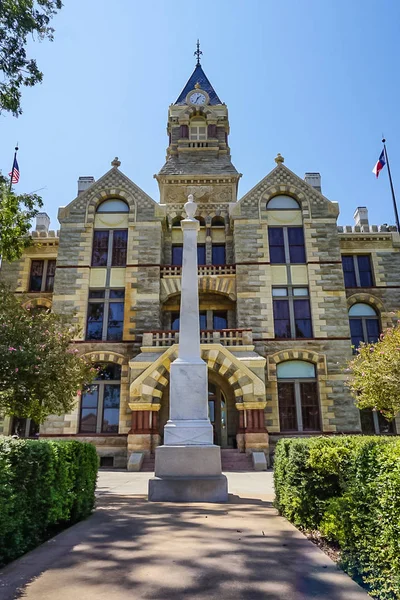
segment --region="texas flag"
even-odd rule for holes
[[[377,179],[381,170],[382,170],[386,163],[384,150],[382,150],[382,151],[377,162],[372,171],[376,176]]]

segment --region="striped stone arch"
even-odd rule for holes
[[[305,349],[288,349],[286,350],[280,351],[268,356],[268,381],[277,381],[277,365],[280,363],[292,360],[299,360],[311,363],[315,365],[318,379],[325,378],[327,375],[326,355]]]
[[[119,188],[110,188],[110,189],[98,192],[97,194],[93,195],[87,205],[86,220],[86,224],[94,223],[97,206],[104,201],[111,198],[117,198],[126,202],[129,207],[128,220],[131,223],[136,221],[136,209],[137,211],[136,203],[132,195]]]
[[[40,297],[38,298],[33,298],[25,302],[23,305],[24,308],[40,307],[44,307],[48,309],[51,309],[52,305],[52,303],[51,299],[44,297]]]
[[[291,197],[299,203],[302,212],[303,218],[310,218],[310,206],[305,194],[299,190],[293,185],[272,185],[261,194],[259,201],[259,217],[261,221],[261,215],[266,212],[266,206],[269,200],[276,196],[282,195],[286,195]]]
[[[82,355],[89,359],[94,363],[112,363],[121,365],[121,377],[128,375],[129,365],[126,357],[122,355],[115,352],[109,351],[102,351],[98,352],[89,352]]]
[[[258,402],[265,402],[265,384],[244,365],[240,365],[233,355],[223,348],[210,345],[210,347],[201,349],[201,357],[207,364],[209,369],[219,374],[227,380],[234,390],[236,403],[257,401]],[[178,357],[178,348],[176,344],[164,354],[156,364],[152,365],[136,380],[132,382],[130,389],[130,399],[139,398],[142,403],[160,403],[163,393],[169,382],[170,364]]]
[[[216,294],[226,296],[232,301],[236,301],[235,277],[227,275],[220,275],[218,276],[202,276],[198,278],[199,288],[199,293],[205,293]],[[161,279],[161,290],[160,299],[163,304],[175,295],[180,295],[181,291],[181,277],[170,277]]]
[[[347,298],[347,305],[349,310],[354,304],[361,303],[371,305],[377,312],[381,320],[382,327],[386,328],[392,326],[393,322],[381,299],[380,299],[368,293],[359,292],[361,293],[356,293]]]

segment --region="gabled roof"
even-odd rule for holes
[[[200,64],[197,64],[192,74],[178,98],[175,103],[177,105],[181,105],[185,104],[186,97],[189,92],[195,88],[196,83],[200,83],[200,88],[208,93],[210,100],[209,105],[215,105],[222,104],[222,103],[211,84],[204,72]]]

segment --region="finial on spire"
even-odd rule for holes
[[[121,165],[121,161],[119,161],[118,157],[115,157],[113,161],[112,160],[111,164],[113,167],[117,167],[117,168]]]
[[[201,50],[200,49],[200,43],[198,38],[197,43],[197,49],[194,53],[194,57],[195,55],[197,57],[197,61],[196,66],[200,66],[200,56],[203,54]]]
[[[280,153],[278,153],[275,159],[274,159],[277,165],[284,163],[284,157],[282,157]]]

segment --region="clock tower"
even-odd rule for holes
[[[170,105],[168,112],[167,132],[169,137],[169,142],[165,164],[156,176],[160,190],[160,203],[165,204],[183,204],[191,192],[197,202],[204,203],[236,202],[238,183],[240,176],[231,161],[230,150],[228,142],[229,130],[228,110],[226,104],[222,102],[205,74],[200,63],[201,51],[197,42],[197,62],[193,72],[175,103]]]

